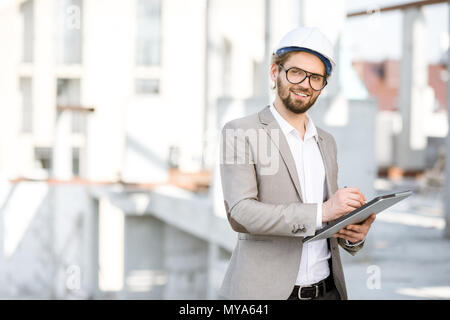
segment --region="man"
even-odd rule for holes
[[[238,241],[231,258],[220,292],[226,299],[347,299],[346,286],[339,253],[338,244],[353,255],[363,247],[364,240],[375,217],[375,213],[361,224],[349,226],[328,239],[302,243],[304,237],[314,235],[317,229],[364,204],[366,199],[358,188],[352,187],[339,189],[337,182],[337,153],[335,140],[330,134],[316,127],[306,112],[311,108],[325,86],[335,64],[333,57],[333,48],[329,40],[316,28],[297,28],[285,35],[274,52],[270,69],[270,76],[275,85],[276,95],[274,102],[258,113],[226,123],[222,132],[221,177],[227,216],[231,226],[238,234]]]

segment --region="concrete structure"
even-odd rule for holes
[[[450,299],[450,279],[449,275],[450,261],[450,241],[442,237],[442,233],[445,226],[444,213],[441,202],[443,194],[442,189],[439,194],[434,193],[423,196],[419,192],[412,195],[407,201],[399,203],[390,210],[378,216],[368,236],[367,243],[374,248],[369,255],[358,255],[354,257],[346,254],[342,255],[349,299],[373,300]],[[407,188],[414,190],[420,188],[416,181],[399,181],[391,186],[386,179],[387,184],[383,188],[378,190],[379,193]]]
[[[151,191],[127,190],[119,186],[91,186],[64,184],[48,185],[42,182],[22,182],[7,186],[8,196],[2,209],[3,249],[0,271],[0,297],[4,299],[16,298],[21,299],[84,299],[88,298],[105,299],[118,298],[137,299],[176,299],[185,298],[198,299],[205,298],[209,290],[211,298],[217,298],[216,293],[236,237],[225,220],[212,215],[212,209],[207,197],[197,196],[173,187],[157,188]],[[212,245],[217,246],[217,252],[213,252],[208,248]],[[29,198],[27,202],[21,201],[25,195]]]
[[[68,166],[72,163],[72,149],[80,149],[80,175],[96,180],[115,181],[120,177],[123,181],[167,181],[169,147],[177,145],[180,150],[180,169],[193,172],[200,168],[202,149],[202,126],[196,123],[188,124],[181,120],[188,118],[202,122],[204,105],[202,82],[204,50],[204,1],[195,1],[188,5],[181,1],[110,1],[107,6],[102,2],[86,0],[50,1],[35,0],[23,1],[8,1],[0,13],[3,30],[0,35],[2,46],[12,48],[0,55],[1,79],[1,105],[10,107],[2,110],[2,133],[1,154],[10,154],[8,158],[2,156],[0,168],[10,178],[36,175],[35,150],[41,148],[49,149],[49,157],[68,157],[52,150],[62,136],[58,130],[70,130],[69,144],[70,160]],[[71,112],[61,115],[70,126],[66,129],[60,129],[56,107],[62,104],[68,105],[95,106],[95,112],[89,118],[89,143],[83,129],[87,120]],[[165,40],[156,44],[159,52],[147,62],[138,57],[155,38]],[[148,27],[147,22],[154,18],[158,20],[161,33],[156,35],[142,35],[142,29]],[[73,175],[72,169],[67,167],[62,175],[57,173],[61,170],[56,160],[56,175],[68,178]],[[29,91],[19,87],[26,79],[31,83]],[[32,129],[22,130],[26,121],[32,124]],[[179,47],[190,48],[180,55]],[[172,122],[178,130],[164,124]],[[11,114],[11,108],[23,111]],[[80,130],[73,129],[76,121]],[[21,51],[28,57],[21,59]],[[172,93],[175,84],[177,95]],[[184,81],[188,75],[191,81]],[[176,85],[181,80],[184,85]],[[10,159],[20,159],[20,163]],[[181,29],[185,34],[179,35]],[[82,38],[79,42],[72,40]]]
[[[378,111],[376,115],[376,161],[379,173],[385,172],[391,167],[396,165],[395,153],[396,137],[401,131],[402,127],[402,118],[399,108],[400,61],[394,60],[386,60],[379,62],[355,61],[353,65],[370,93],[377,101],[378,105]],[[435,165],[438,160],[438,154],[440,150],[445,148],[445,138],[448,132],[447,115],[447,106],[446,81],[443,75],[446,71],[445,65],[439,64],[428,64],[428,85],[433,91],[434,101],[432,109],[428,114],[421,114],[421,124],[426,142],[426,146],[422,151],[425,157],[422,169],[428,169]]]
[[[369,84],[370,91],[379,90],[380,109],[386,108],[390,110],[396,109],[396,102],[391,100],[392,95],[396,96],[395,89],[395,81],[400,83],[399,97],[397,109],[401,111],[399,115],[392,113],[379,114],[379,131],[383,136],[377,136],[377,155],[378,164],[384,166],[395,165],[406,171],[421,171],[430,166],[428,162],[429,154],[435,151],[427,149],[429,137],[443,137],[447,135],[448,128],[447,123],[447,113],[443,107],[445,103],[445,89],[435,82],[439,76],[444,81],[446,81],[441,75],[437,74],[431,68],[434,77],[429,77],[428,73],[429,69],[426,57],[427,49],[426,27],[423,11],[424,6],[446,2],[442,0],[431,0],[406,3],[377,9],[378,12],[386,12],[396,10],[401,10],[403,17],[402,56],[399,72],[392,68],[392,63],[385,62],[379,70],[385,79],[384,83],[373,86],[370,77],[365,77]],[[348,14],[347,17],[352,17],[370,14],[369,10]],[[441,104],[441,109],[445,112],[435,113],[434,109],[437,101]],[[433,85],[438,94],[437,98],[430,85]],[[394,140],[392,145],[390,140]]]
[[[446,159],[445,190],[446,195],[450,194],[450,99],[447,99],[447,107],[448,117],[449,131],[447,135],[446,142]],[[450,197],[444,197],[444,202],[446,227],[444,232],[444,236],[450,240]],[[447,50],[447,73],[450,69],[450,47]],[[448,79],[447,84],[447,92],[450,96],[450,82]],[[450,14],[450,1],[448,1],[449,4],[448,9]],[[449,35],[450,33],[450,24],[449,26]]]
[[[358,185],[369,199],[374,193],[375,164],[374,147],[375,105],[351,68],[350,51],[341,28],[346,19],[343,4],[335,2],[328,7],[332,20],[325,18],[319,2],[290,0],[271,5],[271,1],[205,0],[187,1],[179,0],[112,0],[107,3],[94,0],[16,0],[0,8],[0,43],[11,50],[0,50],[0,282],[0,298],[83,299],[182,299],[215,298],[236,239],[224,216],[216,157],[219,130],[225,121],[257,111],[272,100],[267,92],[269,51],[280,36],[300,23],[319,26],[335,43],[339,68],[311,113],[317,125],[334,134],[338,143],[339,185]],[[168,185],[171,166],[192,174],[202,168],[212,169],[214,178],[207,193],[187,191]]]
[[[432,112],[432,92],[427,83],[428,75],[428,71],[425,52],[425,27],[423,13],[421,7],[412,7],[404,10],[403,29],[404,34],[403,39],[403,55],[401,63],[399,104],[402,117],[402,129],[396,141],[396,165],[402,168],[409,169],[416,169],[423,168],[425,164],[425,155],[423,151],[426,146],[426,140],[422,123],[422,119]]]

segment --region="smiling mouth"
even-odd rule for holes
[[[301,92],[296,92],[292,91],[294,94],[295,95],[299,97],[304,98],[308,97],[310,96]]]

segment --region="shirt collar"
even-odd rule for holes
[[[293,133],[294,134],[299,135],[298,131],[289,123],[281,116],[272,103],[270,107],[270,109],[273,115],[277,121],[283,133],[286,135]],[[306,116],[308,120],[305,133],[304,140],[305,141],[310,138],[314,137],[317,142],[318,135],[316,127],[313,122],[312,120],[306,112]]]

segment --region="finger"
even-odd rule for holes
[[[362,226],[360,225],[355,224],[351,224],[346,227],[347,230],[351,230],[352,231],[361,233],[363,230]]]
[[[373,212],[370,216],[361,222],[354,225],[366,226],[366,227],[370,228],[371,224],[375,221],[376,217],[376,216]]]
[[[344,229],[341,233],[340,231],[340,233],[357,240],[358,241],[365,239],[366,233],[362,232],[357,232],[349,230]]]
[[[361,241],[359,239],[348,236],[344,234],[339,233],[332,236],[336,238],[341,238],[348,241],[353,243]]]
[[[342,235],[342,238],[349,241],[350,242],[355,243],[363,240],[364,239],[357,238],[350,236],[346,235]]]
[[[358,208],[362,206],[361,202],[354,200],[347,200],[346,203],[347,207],[356,208]]]
[[[349,193],[351,194],[348,194],[348,199],[350,199],[356,201],[357,201],[363,205],[365,204],[365,198],[358,194],[353,193]]]
[[[346,229],[341,229],[343,230],[339,232],[341,233],[355,238],[360,238],[360,237],[365,235],[364,232],[355,231]]]
[[[366,237],[369,231],[370,227],[363,226],[359,225],[350,225],[346,227],[347,232],[348,231],[351,231],[364,236],[365,237]]]
[[[371,224],[375,221],[376,217],[377,216],[373,213],[372,212],[371,216],[370,216],[365,220],[363,221],[363,225],[370,227]]]
[[[360,194],[356,193],[349,192],[344,194],[344,201],[348,202],[352,202],[353,201],[358,203],[358,207],[359,207],[365,204],[365,200]]]
[[[366,198],[365,197],[358,188],[345,188],[344,190],[348,191],[349,193],[354,194],[360,196],[365,202],[366,200]]]
[[[343,235],[342,231],[345,229],[340,229],[337,233],[333,234],[333,238],[334,236],[335,238],[341,236],[339,235]]]

